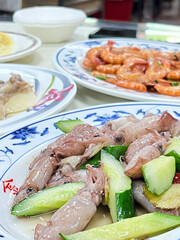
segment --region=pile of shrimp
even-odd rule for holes
[[[180,52],[163,52],[153,49],[142,49],[134,46],[124,47],[114,47],[115,42],[111,41],[108,41],[106,46],[94,47],[89,50],[88,51],[83,62],[83,66],[86,70],[90,71],[93,76],[106,81],[120,87],[126,88],[138,91],[146,92],[149,91],[172,96],[180,96]]]

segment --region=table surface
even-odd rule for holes
[[[30,55],[20,59],[9,62],[9,63],[24,64],[32,65],[51,69],[55,69],[52,62],[52,57],[56,50],[61,47],[71,42],[87,40],[90,33],[99,28],[99,24],[91,24],[79,26],[74,33],[70,41],[56,44],[44,44],[36,51]],[[82,108],[104,104],[113,103],[124,102],[128,102],[128,100],[106,95],[102,93],[98,93],[92,90],[86,88],[77,84],[77,92],[75,97],[73,100],[63,111],[64,112],[77,109]],[[12,22],[1,22],[0,27],[0,31],[9,31],[20,32],[24,33],[23,29],[19,26]],[[134,24],[130,24],[129,27],[135,28]],[[102,20],[102,26],[106,25]]]

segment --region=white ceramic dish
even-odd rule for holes
[[[0,56],[0,63],[15,60],[26,56],[32,53],[38,49],[41,45],[41,40],[38,38],[37,37],[21,33],[13,32],[9,32],[3,31],[3,32],[11,37],[14,43],[12,53],[5,55]]]
[[[64,75],[56,71],[46,69],[32,66],[16,64],[0,64],[0,79],[6,81],[10,78],[10,73],[20,74],[23,79],[28,82],[34,87],[34,90],[37,97],[37,102],[36,106],[32,107],[27,111],[22,112],[12,117],[0,121],[0,134],[8,132],[30,123],[38,119],[44,118],[52,114],[58,113],[66,107],[71,101],[74,97],[76,93],[76,85],[71,79]]]
[[[22,26],[27,33],[34,35],[38,37],[45,43],[56,43],[69,40],[77,27],[78,26],[85,21],[86,15],[82,10],[70,8],[55,6],[40,6],[38,7],[33,7],[21,9],[16,11],[13,15],[13,21],[18,24]]]
[[[93,47],[106,45],[109,39],[95,39],[91,40],[69,44],[57,50],[53,57],[53,63],[56,68],[61,71],[64,71],[74,78],[76,82],[83,86],[93,90],[99,92],[113,96],[131,100],[140,101],[155,101],[180,102],[180,97],[173,97],[165,95],[155,93],[145,92],[140,92],[128,89],[118,87],[114,85],[98,79],[91,76],[86,70],[81,67],[81,63],[86,53],[89,49]],[[179,51],[180,47],[176,44],[171,44],[162,42],[158,42],[141,40],[126,38],[113,38],[113,39],[118,47],[129,46],[136,46],[145,49],[150,48],[159,50],[164,51]]]
[[[180,106],[175,104],[137,103],[126,103],[122,104],[118,104],[105,105],[93,107],[60,114],[31,124],[14,132],[8,134],[0,139],[0,197],[1,201],[0,210],[0,239],[5,240],[33,240],[34,229],[37,223],[45,224],[45,220],[49,219],[50,216],[45,215],[29,218],[18,218],[10,214],[10,208],[16,192],[23,182],[28,172],[28,168],[30,163],[35,156],[51,142],[57,138],[63,133],[55,127],[54,123],[60,120],[74,119],[79,118],[84,121],[98,127],[108,121],[131,114],[133,114],[138,118],[142,118],[147,113],[161,114],[163,111],[167,111],[180,120]],[[86,228],[96,227],[101,225],[110,223],[111,222],[109,214],[105,211],[103,207],[100,207],[95,217]],[[179,240],[180,232],[180,227],[159,236],[150,239],[159,240]]]

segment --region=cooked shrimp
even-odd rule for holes
[[[116,83],[117,86],[129,89],[138,91],[145,92],[147,91],[147,89],[145,85],[141,83],[128,81],[122,81],[118,80]]]
[[[86,57],[82,63],[82,65],[86,68],[88,69],[86,70],[92,70],[94,67],[94,65],[92,61],[91,61],[87,58]]]
[[[166,77],[169,79],[180,80],[180,70],[175,70],[177,71],[170,71],[167,75]]]
[[[177,61],[179,61],[180,59],[180,51],[176,52],[162,52],[162,57],[168,60]]]
[[[131,57],[133,58],[129,58],[124,61],[124,65],[120,67],[116,73],[118,79],[121,80],[131,81],[135,81],[139,82],[141,78],[144,74],[142,68],[146,69],[148,65],[148,62],[139,58],[135,58]],[[140,68],[139,66],[141,66],[141,70]]]
[[[161,58],[165,60],[167,60],[178,61],[180,58],[180,52],[162,52],[158,50],[152,49],[143,49],[143,51],[142,49],[140,53],[144,58],[148,58],[150,54],[153,58]]]
[[[105,46],[100,55],[103,60],[108,63],[113,64],[122,64],[125,58],[122,54],[122,53],[117,52],[113,51],[111,51],[112,47],[114,43],[113,41],[108,41],[107,46]]]
[[[115,74],[120,67],[122,65],[118,64],[113,64],[115,65],[110,64],[106,64],[104,65],[100,65],[96,66],[96,69],[101,72],[109,74]]]
[[[117,85],[117,86],[133,90],[144,92],[148,91],[147,90],[146,86],[144,84],[136,82],[137,81],[122,81],[118,79],[114,78],[108,78],[107,77],[106,82],[110,82],[109,83]]]
[[[124,55],[126,60],[128,58],[131,57],[144,59],[141,54],[141,49],[137,47],[131,46],[127,46],[129,47],[123,47],[121,48],[123,52],[123,57]]]
[[[180,96],[180,83],[177,83],[177,85],[172,85],[169,83],[170,84],[165,84],[161,83],[163,84],[156,84],[154,87],[158,92],[165,95],[174,96]]]
[[[125,56],[125,59],[129,57],[141,57],[140,52],[141,49],[137,47],[131,46],[127,46],[129,47],[122,47],[120,48],[116,47],[112,47],[111,49],[111,53],[113,54],[117,54],[115,55],[121,54]]]
[[[93,71],[91,72],[93,73],[91,73],[93,77],[98,77],[96,78],[101,77],[102,77],[102,80],[104,77],[104,81],[107,77],[107,73],[102,72],[95,70]]]
[[[61,239],[59,233],[67,235],[81,231],[82,231],[89,222],[96,212],[98,206],[102,200],[102,195],[104,191],[105,181],[105,175],[101,168],[93,168],[89,165],[87,165],[89,172],[87,180],[84,188],[78,191],[75,197],[68,201],[65,205],[55,212],[46,226],[38,224],[35,230],[35,234],[34,239],[37,240],[48,240],[46,239],[56,240]]]
[[[101,53],[104,48],[105,47],[93,47],[95,48],[91,48],[86,54],[86,58],[87,58],[91,61],[94,66],[94,67],[98,65],[104,64],[104,62],[100,57]]]
[[[149,79],[150,82],[160,78],[161,79],[163,79],[167,75],[170,70],[170,65],[168,61],[163,61],[155,59],[150,58],[149,60],[150,64],[149,63],[149,68],[147,69],[145,74],[147,79]]]

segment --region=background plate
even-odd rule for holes
[[[106,45],[109,38],[107,39],[99,39],[91,40],[69,44],[57,50],[57,51],[53,57],[53,63],[56,68],[61,71],[64,71],[74,78],[75,81],[81,85],[90,89],[106,94],[117,97],[138,101],[157,101],[180,102],[180,97],[173,97],[165,95],[154,93],[144,92],[140,92],[128,89],[118,87],[114,85],[98,79],[93,77],[85,70],[81,67],[81,63],[86,53],[89,49],[93,47]],[[176,44],[165,43],[163,42],[147,41],[134,39],[124,38],[111,38],[116,42],[115,46],[119,47],[130,46],[136,46],[141,48],[146,49],[150,48],[162,51],[180,51],[180,46]]]
[[[14,42],[13,50],[12,53],[5,55],[0,56],[0,62],[6,62],[18,59],[26,56],[32,53],[38,49],[41,45],[41,40],[38,38],[34,36],[21,33],[11,32],[6,32],[4,31],[2,32],[10,36]]]
[[[10,214],[10,209],[17,187],[20,187],[27,175],[29,165],[35,156],[51,142],[56,140],[62,133],[59,129],[56,129],[54,123],[60,120],[74,119],[79,118],[82,120],[95,126],[100,126],[106,122],[117,118],[133,114],[138,118],[142,118],[147,113],[161,114],[163,111],[167,111],[179,120],[180,118],[180,106],[173,104],[140,103],[139,103],[126,103],[122,104],[115,104],[93,107],[60,114],[31,124],[23,128],[4,136],[0,140],[0,197],[1,201],[0,210],[0,239],[5,240],[33,240],[34,229],[37,223],[45,224],[45,220],[49,219],[50,216],[46,215],[28,218],[18,218]],[[86,228],[90,228],[111,222],[108,212],[104,212],[104,208],[99,207],[97,213],[90,223]],[[163,240],[179,240],[180,232],[180,228],[178,228],[158,236],[150,239]],[[8,181],[9,183],[9,187],[7,187]]]
[[[31,108],[27,111],[22,112],[12,117],[8,118],[4,120],[0,120],[0,134],[6,133],[30,123],[38,119],[44,118],[52,114],[58,113],[66,107],[71,101],[74,97],[76,93],[76,84],[69,78],[63,74],[49,69],[36,67],[27,65],[15,64],[0,64],[0,80],[7,81],[10,77],[10,73],[19,74],[25,81],[30,83],[34,88],[35,93],[37,97],[38,106]]]

